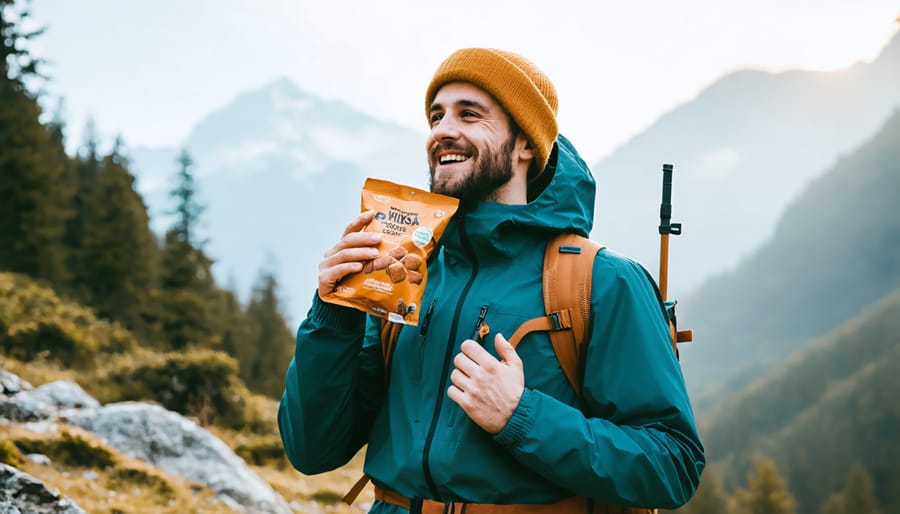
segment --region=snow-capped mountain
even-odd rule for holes
[[[359,211],[360,190],[366,176],[377,177],[426,188],[427,179],[422,132],[372,118],[340,102],[324,101],[303,92],[287,79],[281,79],[262,88],[241,94],[225,107],[208,115],[195,126],[184,145],[194,161],[200,201],[208,207],[202,218],[201,234],[209,239],[208,252],[216,261],[215,271],[221,283],[230,283],[245,294],[263,266],[274,266],[281,283],[288,317],[295,321],[304,314],[314,290],[317,266],[321,253],[339,238],[345,224]],[[170,222],[167,213],[173,208],[167,192],[173,184],[180,148],[136,148],[131,155],[132,167],[137,177],[137,186],[147,201],[155,231],[162,233]]]

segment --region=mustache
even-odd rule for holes
[[[434,145],[430,152],[431,159],[435,161],[438,159],[438,154],[447,151],[452,151],[465,154],[469,156],[473,156],[477,154],[477,152],[474,146],[454,141],[452,142],[441,142]]]

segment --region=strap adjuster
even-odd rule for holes
[[[557,331],[557,330],[561,330],[563,328],[561,322],[560,323],[559,312],[557,311],[550,314],[549,317],[553,325],[553,326],[552,330]]]

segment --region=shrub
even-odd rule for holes
[[[288,467],[288,463],[285,452],[280,438],[276,435],[270,435],[266,436],[258,436],[240,444],[235,448],[235,452],[249,464],[259,466],[265,466],[272,465],[279,469],[284,469]]]
[[[97,319],[92,311],[75,303],[62,300],[53,290],[39,285],[27,276],[9,273],[0,273],[0,351],[7,355],[25,361],[30,361],[42,356],[72,368],[87,368],[93,365],[100,353],[119,353],[133,349],[137,345],[134,336],[117,324]]]
[[[177,493],[176,488],[162,475],[154,470],[129,466],[117,468],[111,471],[109,478],[109,486],[114,489],[121,490],[125,490],[129,488],[138,487],[143,490],[147,490],[158,496],[169,498],[174,497]]]
[[[0,441],[0,463],[4,463],[17,468],[22,466],[24,457],[18,448],[11,442],[5,439]]]
[[[14,444],[22,451],[26,453],[40,453],[46,455],[53,461],[69,466],[101,469],[114,465],[117,461],[116,454],[95,438],[67,430],[62,430],[56,438],[18,439]]]
[[[233,358],[221,352],[205,349],[191,349],[179,353],[147,354],[145,358],[138,361],[131,360],[129,365],[111,367],[103,378],[105,395],[100,401],[154,401],[166,408],[197,419],[200,424],[214,424],[235,429],[256,428],[261,416],[250,399],[250,393],[238,376],[237,365]]]

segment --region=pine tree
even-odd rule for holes
[[[179,167],[176,177],[176,186],[170,191],[170,195],[177,203],[176,207],[172,213],[177,215],[174,230],[178,237],[202,250],[206,242],[196,239],[196,229],[201,216],[205,210],[205,206],[197,202],[197,189],[193,173],[194,161],[184,148],[177,159]]]
[[[881,513],[875,493],[872,477],[862,465],[856,464],[849,470],[845,488],[840,492],[831,496],[822,509],[822,514],[877,514]]]
[[[233,283],[225,289],[219,291],[218,300],[215,306],[215,319],[220,330],[221,350],[234,357],[239,366],[239,375],[246,385],[252,378],[250,374],[253,362],[258,352],[255,346],[259,339],[257,326],[250,322],[246,310],[237,297],[235,293],[236,288]]]
[[[64,240],[68,253],[67,266],[70,277],[70,283],[68,288],[75,296],[86,303],[90,301],[90,294],[86,289],[89,279],[89,270],[84,268],[91,263],[82,254],[82,244],[87,226],[87,219],[88,207],[94,197],[101,165],[97,147],[97,141],[96,130],[93,121],[89,119],[84,130],[84,143],[76,158],[70,174],[72,215],[67,224]]]
[[[218,346],[218,335],[212,315],[215,300],[216,288],[211,270],[212,261],[203,251],[204,241],[197,240],[196,228],[204,208],[197,202],[196,187],[193,175],[193,161],[184,150],[178,160],[179,168],[175,186],[169,194],[178,202],[173,212],[176,216],[175,225],[166,232],[161,255],[160,268],[159,312],[158,316],[165,348],[180,349],[190,345],[206,347]]]
[[[82,285],[87,294],[88,302],[101,316],[118,321],[140,334],[146,334],[144,319],[149,291],[156,283],[156,241],[149,227],[149,220],[143,199],[134,189],[135,177],[127,170],[128,162],[121,154],[121,139],[117,141],[111,154],[103,158],[96,181],[91,187],[91,195],[84,207],[84,217],[81,235],[79,269],[84,281]]]
[[[65,253],[62,238],[66,222],[70,214],[64,178],[64,163],[59,157],[64,151],[61,145],[61,132],[55,135],[39,122],[41,111],[36,99],[26,89],[25,80],[37,76],[38,61],[30,56],[23,43],[41,32],[22,33],[17,24],[28,17],[28,11],[14,12],[14,0],[0,0],[0,122],[0,268],[24,273],[49,280],[54,284],[63,284],[65,277]]]
[[[690,514],[726,514],[728,506],[728,497],[726,493],[721,479],[714,466],[708,465],[704,470],[701,482],[696,492],[687,505],[678,510],[679,513]]]
[[[280,309],[278,295],[278,284],[273,272],[263,271],[256,284],[247,309],[249,319],[257,330],[257,339],[252,346],[257,352],[250,363],[250,370],[247,384],[251,389],[274,398],[279,397],[284,389],[284,373],[294,352],[294,338]]]
[[[789,490],[774,461],[768,458],[758,456],[754,460],[753,468],[748,474],[747,486],[737,490],[732,500],[729,510],[730,514],[796,514],[796,502]]]

